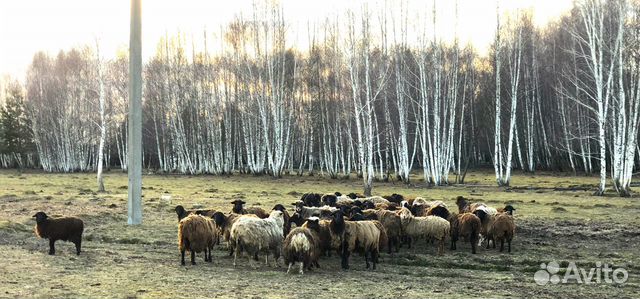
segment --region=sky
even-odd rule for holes
[[[54,56],[58,51],[86,45],[94,46],[99,43],[101,54],[107,58],[114,57],[118,51],[128,51],[130,0],[20,0],[15,1],[0,1],[0,77],[9,75],[22,81],[33,56],[38,51],[44,51]],[[142,0],[142,42],[143,60],[152,56],[161,37],[181,32],[188,36],[201,37],[205,29],[209,32],[220,32],[220,28],[238,15],[250,16],[253,0]],[[436,32],[439,37],[450,41],[457,30],[461,43],[471,43],[481,52],[486,51],[494,36],[496,21],[496,0],[458,0],[459,23],[455,22],[455,0],[436,0],[437,14]],[[348,9],[359,11],[365,2],[372,15],[384,11],[391,11],[399,7],[401,0],[274,0],[282,5],[285,17],[289,24],[290,45],[304,48],[307,42],[309,24],[323,21],[327,18],[343,17]],[[508,15],[524,9],[533,9],[535,23],[540,26],[556,18],[571,7],[573,0],[499,0],[502,15]],[[432,32],[432,1],[416,0],[406,0],[409,4],[409,18],[412,22],[410,32],[425,30]]]

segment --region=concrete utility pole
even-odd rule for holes
[[[138,225],[142,223],[141,184],[142,186],[142,125],[141,108],[142,86],[142,69],[141,46],[141,0],[131,0],[130,46],[129,53],[129,104],[128,127],[128,225]]]

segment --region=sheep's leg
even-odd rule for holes
[[[185,250],[183,249],[181,249],[181,265],[184,266],[185,264]]]
[[[348,259],[349,257],[349,252],[347,248],[345,248],[344,250],[343,248],[341,264],[342,268],[346,270],[349,269]]]
[[[291,261],[288,265],[287,274],[289,274],[292,266],[293,264]]]
[[[507,240],[508,244],[508,252],[511,253],[511,240]]]
[[[443,237],[439,242],[439,255],[443,255],[444,254],[444,250],[445,240]]]
[[[81,251],[81,237],[80,237],[74,242],[76,249],[76,254],[79,255]]]
[[[408,249],[411,249],[412,238],[411,237],[407,237],[407,241],[406,239],[408,245]]]
[[[491,239],[487,239],[486,249],[489,249],[490,247]],[[495,245],[495,240],[494,243]]]
[[[49,255],[54,255],[55,253],[55,241],[54,239],[50,239],[49,242],[50,249],[49,251]]]
[[[501,239],[500,242],[501,242],[500,251],[501,252],[503,252],[504,246],[504,239]]]
[[[304,269],[303,271],[304,266],[304,262],[301,262],[299,267],[299,272],[302,276],[304,273]]]
[[[235,248],[234,253],[233,266],[236,267],[237,263],[238,248],[236,246],[236,250]]]
[[[265,253],[265,263],[267,267],[271,266],[269,264],[269,258],[268,258],[269,256],[268,251],[266,255]]]
[[[476,254],[477,243],[475,239],[472,238],[470,243],[471,243],[472,250],[472,254]]]
[[[190,250],[191,256],[191,265],[196,265],[195,258],[195,254],[194,250]]]
[[[376,270],[376,266],[378,262],[379,254],[380,253],[376,250],[375,249],[372,253],[373,270]]]
[[[367,251],[365,251],[364,256],[365,257],[366,269],[369,269],[370,268],[369,257],[370,253]]]

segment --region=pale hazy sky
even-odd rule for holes
[[[97,38],[104,56],[113,57],[118,50],[126,50],[129,38],[129,0],[18,0],[14,1],[0,1],[0,74],[10,74],[22,80],[35,52],[43,50],[54,56],[61,48],[67,50],[75,46],[89,45],[94,46]],[[250,15],[253,0],[142,0],[143,57],[148,59],[152,55],[160,38],[166,33],[173,34],[179,30],[188,36],[195,35],[197,41],[204,30],[219,32],[222,25],[227,23],[241,12],[246,16]],[[290,23],[290,31],[299,33],[288,42],[306,48],[307,22],[323,21],[327,17],[343,16],[347,9],[361,10],[363,3],[367,3],[369,10],[374,16],[386,7],[397,7],[401,1],[387,0],[312,0],[280,0],[284,10],[285,17]],[[495,14],[496,0],[459,0],[459,36],[462,43],[471,42],[482,52],[492,40],[495,28]],[[506,13],[512,13],[519,9],[533,9],[535,21],[539,25],[555,18],[571,7],[573,0],[501,0],[501,9]],[[454,0],[435,0],[438,11],[438,34],[447,40],[453,35],[455,25]],[[409,12],[411,19],[431,24],[431,6],[433,1],[409,0],[414,7]]]

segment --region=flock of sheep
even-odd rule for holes
[[[515,232],[515,224],[512,213],[515,209],[510,205],[497,209],[482,203],[472,203],[461,196],[456,198],[457,212],[450,212],[443,201],[428,201],[421,197],[406,198],[398,194],[368,197],[352,193],[345,196],[338,192],[331,194],[306,193],[294,204],[295,210],[292,216],[282,204],[278,204],[269,212],[258,206],[245,207],[245,201],[235,199],[231,213],[224,213],[213,209],[187,210],[180,205],[175,208],[178,218],[178,243],[181,254],[181,264],[185,266],[185,252],[189,251],[192,265],[196,265],[195,258],[196,253],[204,253],[204,261],[212,262],[211,250],[224,241],[236,267],[239,255],[246,253],[251,266],[262,254],[268,266],[271,253],[276,266],[281,255],[289,272],[295,263],[299,263],[299,274],[318,266],[321,256],[329,256],[333,250],[340,256],[343,269],[349,269],[349,257],[353,252],[364,255],[366,267],[376,269],[380,251],[386,248],[388,253],[397,252],[404,243],[410,248],[413,242],[419,239],[437,242],[438,254],[444,254],[445,240],[449,236],[451,250],[456,250],[456,242],[460,239],[468,240],[475,255],[477,245],[485,242],[488,249],[493,242],[493,249],[498,241],[502,252],[506,241],[509,253]],[[75,217],[50,218],[43,212],[39,212],[33,216],[36,220],[35,232],[39,237],[49,239],[50,249],[49,254],[55,254],[54,242],[58,240],[71,241],[76,245],[76,253],[80,255],[82,234],[84,227],[83,221]]]

